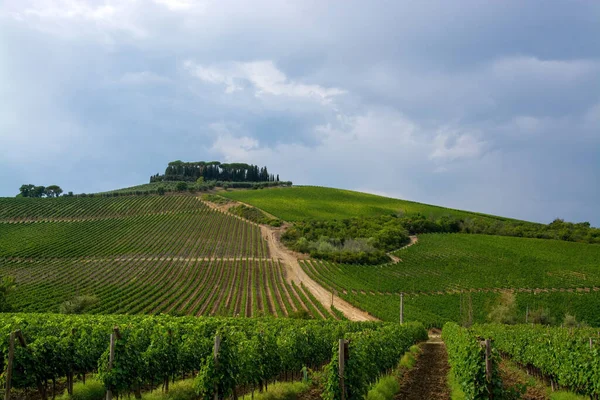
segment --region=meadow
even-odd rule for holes
[[[376,217],[381,215],[400,214],[414,214],[419,213],[436,218],[450,215],[458,217],[481,216],[501,220],[507,219],[488,215],[456,210],[414,202],[347,190],[310,186],[298,186],[289,188],[274,188],[258,190],[240,191],[229,191],[219,192],[220,195],[255,206],[285,221],[322,220],[342,219],[356,217]]]

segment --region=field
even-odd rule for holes
[[[501,290],[517,291],[517,302],[524,320],[525,307],[548,309],[559,322],[567,311],[591,324],[600,326],[600,317],[595,311],[600,303],[600,246],[547,240],[477,235],[453,234],[429,234],[420,236],[417,244],[396,252],[402,262],[375,266],[347,265],[312,260],[302,262],[303,267],[307,273],[324,286],[337,291],[341,297],[385,320],[398,320],[399,292],[405,292],[406,318],[437,325],[449,320],[459,321],[466,316],[465,293],[469,293],[475,321],[484,322],[491,306],[495,303]]]
[[[321,305],[305,287],[288,283],[284,275],[284,267],[276,260],[271,259],[268,246],[258,226],[231,215],[211,209],[196,197],[186,196],[144,196],[108,198],[2,199],[0,213],[0,275],[16,277],[17,288],[8,296],[12,306],[19,311],[57,312],[62,303],[82,295],[94,296],[98,302],[86,311],[90,313],[168,313],[182,315],[258,316],[262,315],[287,316],[301,310],[316,318],[338,318],[335,314]]]
[[[255,206],[285,221],[320,220],[340,219],[356,217],[373,217],[398,213],[409,214],[421,213],[427,216],[439,217],[449,215],[460,217],[465,217],[477,215],[502,220],[507,220],[504,218],[484,215],[407,201],[347,190],[308,186],[287,188],[276,188],[259,190],[220,192],[220,195]]]

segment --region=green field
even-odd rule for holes
[[[293,286],[286,282],[282,265],[270,260],[253,261],[241,259],[233,261],[218,259],[213,261],[168,259],[158,260],[122,259],[103,260],[83,259],[37,259],[28,261],[0,261],[0,275],[13,275],[18,283],[18,289],[12,294],[11,302],[15,309],[25,312],[57,312],[62,303],[80,295],[96,296],[98,302],[85,312],[96,314],[120,313],[133,314],[148,314],[165,313],[179,315],[257,316],[268,315],[284,317],[304,308],[315,318],[332,318],[333,314],[311,300],[303,287]]]
[[[413,214],[418,213],[434,217],[448,216],[465,217],[478,215],[501,220],[507,219],[429,205],[347,190],[309,186],[288,188],[275,188],[259,190],[232,191],[218,193],[223,196],[255,206],[285,221],[320,220],[342,219],[356,217],[373,217],[392,214]]]
[[[324,286],[337,291],[342,298],[384,320],[393,321],[399,318],[399,292],[405,293],[407,319],[420,321],[438,326],[449,320],[459,321],[465,317],[465,304],[461,305],[461,300],[467,292],[475,291],[470,296],[475,321],[484,323],[491,308],[496,302],[501,290],[517,290],[517,303],[524,322],[526,308],[545,308],[559,323],[567,312],[593,325],[600,325],[600,316],[596,312],[600,303],[600,246],[549,240],[461,234],[428,234],[419,236],[419,243],[394,253],[403,261],[377,266],[347,265],[314,260],[301,262],[305,271]]]
[[[93,296],[97,302],[86,313],[125,313],[195,315],[254,316],[269,315],[284,317],[302,310],[314,318],[339,318],[336,314],[319,303],[305,287],[288,284],[285,278],[284,268],[278,261],[270,258],[269,250],[258,226],[224,213],[212,210],[195,196],[148,196],[39,199],[17,198],[0,200],[0,276],[14,276],[17,286],[8,296],[14,310],[36,312],[59,311],[61,304],[81,295]]]
[[[549,240],[480,235],[456,234],[427,234],[419,236],[419,241],[414,245],[396,252],[403,262],[373,266],[336,264],[328,262],[310,261],[305,263],[321,282],[335,287],[339,290],[356,290],[398,293],[403,292],[429,292],[499,288],[578,288],[600,286],[600,246]]]

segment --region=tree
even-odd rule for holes
[[[157,193],[160,195],[164,195],[165,193],[165,188],[163,186],[159,186],[157,189]]]
[[[186,182],[178,182],[176,185],[176,190],[179,191],[186,191],[188,188],[188,186]]]
[[[20,193],[22,197],[33,197],[32,194],[35,188],[35,185],[31,184],[23,184],[20,188]]]
[[[59,197],[63,192],[63,191],[59,186],[55,185],[51,185],[45,188],[45,195],[48,197]]]

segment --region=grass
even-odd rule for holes
[[[65,388],[65,393],[61,396],[56,397],[59,400],[103,400],[106,392],[104,386],[101,382],[94,378],[88,377],[85,384],[82,382],[75,382],[73,385],[73,395],[69,396]]]
[[[367,394],[366,400],[392,400],[399,391],[400,387],[399,379],[405,371],[412,369],[415,365],[417,361],[417,358],[421,351],[420,347],[416,345],[412,345],[409,349],[402,357],[396,369],[392,373],[392,374],[381,377],[372,387]]]
[[[451,400],[465,400],[466,398],[464,393],[451,370],[450,370],[448,374],[447,379],[450,388],[451,394]]]
[[[194,400],[199,398],[194,389],[194,379],[184,379],[176,382],[170,385],[168,393],[164,393],[163,391],[159,390],[155,390],[152,392],[144,393],[142,396],[142,400]]]
[[[223,196],[255,206],[285,221],[322,220],[342,219],[361,216],[368,217],[401,213],[408,214],[422,213],[427,216],[440,217],[445,215],[464,216],[484,215],[413,202],[346,190],[321,187],[303,186],[299,187],[235,191],[219,193]],[[486,216],[491,218],[505,220],[505,218]]]
[[[296,400],[300,394],[310,390],[310,384],[302,382],[279,382],[268,385],[268,391],[263,391],[262,393],[254,392],[254,400]],[[251,400],[253,395],[248,394],[242,397],[242,400]]]

